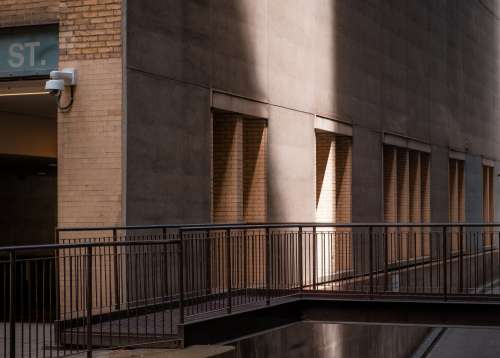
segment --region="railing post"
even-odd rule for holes
[[[10,346],[10,358],[15,358],[16,354],[16,332],[15,328],[16,314],[16,293],[15,295],[16,269],[15,265],[16,263],[15,254],[15,250],[9,251],[9,268],[10,270],[9,277],[9,324],[10,340],[9,338]]]
[[[313,230],[313,290],[316,290],[317,288],[317,237],[316,228],[314,225]]]
[[[184,324],[185,319],[184,304],[184,262],[183,264],[184,258],[184,251],[183,231],[181,228],[179,231],[179,249],[178,251],[179,255],[178,259],[179,263],[178,270],[179,278],[179,304],[180,320],[180,324]]]
[[[374,296],[373,295],[374,290],[373,283],[373,227],[369,226],[369,277],[369,289],[370,297]]]
[[[212,284],[211,280],[212,282],[211,257],[211,248],[210,235],[210,231],[206,229],[206,253],[205,251],[206,259],[206,293],[207,295],[211,294]]]
[[[232,285],[231,262],[231,229],[227,229],[226,232],[226,259],[227,281],[227,312],[230,313],[232,312]]]
[[[443,253],[443,290],[444,300],[447,300],[448,290],[448,286],[447,282],[448,280],[447,259],[447,227],[443,225],[442,235],[443,243],[442,241]]]
[[[460,226],[459,241],[459,288],[459,292],[463,292],[463,250],[464,230],[464,226],[462,225]]]
[[[299,226],[298,239],[298,252],[299,258],[298,256],[299,262],[299,277],[300,291],[302,292],[304,288],[303,271],[303,228]]]
[[[389,246],[388,227],[384,226],[384,254],[384,291],[388,291],[388,272],[389,252]]]
[[[121,300],[120,295],[119,279],[118,264],[118,248],[116,242],[117,244],[117,231],[115,227],[113,230],[113,255],[114,277],[115,299],[115,309],[118,310],[120,309]]]
[[[168,245],[164,242],[163,249],[163,258],[164,264],[163,262],[164,268],[164,295],[163,299],[166,300],[168,296],[168,283],[169,285],[168,279],[169,275],[168,274],[168,269],[167,265],[169,261],[168,258]],[[162,228],[162,241],[166,241],[167,238],[166,227]]]
[[[87,295],[86,300],[86,310],[87,318],[86,322],[87,328],[86,336],[87,350],[87,356],[88,358],[92,357],[92,294],[93,296],[92,287],[92,247],[90,244],[87,248],[87,254],[86,267],[87,271],[86,290]]]
[[[269,228],[266,228],[265,238],[266,240],[266,253],[265,251],[266,257],[265,256],[266,262],[266,304],[270,306],[271,296],[271,266],[270,268],[271,262],[270,252],[271,247],[270,238],[270,232]]]

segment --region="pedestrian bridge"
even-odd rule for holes
[[[143,345],[162,347],[221,342],[298,321],[349,322],[452,326],[500,326],[500,290],[496,282],[500,277],[500,224],[367,224],[288,223],[284,224],[222,225],[169,225],[60,229],[56,231],[58,244],[0,248],[0,284],[6,293],[2,299],[0,333],[3,340],[0,357],[29,356],[63,356],[83,352],[90,356],[95,349]]]

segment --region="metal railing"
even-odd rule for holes
[[[341,297],[351,295],[376,298],[393,297],[424,299],[500,299],[500,290],[496,282],[500,277],[500,224],[342,224],[288,223],[283,224],[164,226],[58,229],[56,234],[59,245],[0,247],[0,285],[4,293],[0,303],[0,357],[36,356],[51,357],[85,354],[90,357],[93,350],[147,344],[170,347],[180,344],[179,325],[197,319],[251,309],[309,295]]]

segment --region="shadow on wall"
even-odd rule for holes
[[[173,0],[167,1],[145,0],[134,0],[128,2],[127,21],[127,107],[126,224],[189,223],[210,221],[211,155],[210,87],[255,98],[264,98],[259,82],[266,79],[265,53],[266,19],[266,0],[233,1],[229,0]]]

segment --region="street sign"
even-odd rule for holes
[[[42,26],[31,26],[0,29],[0,78],[23,77],[48,75],[51,70],[56,70],[58,66],[58,59],[59,51],[58,28],[54,25],[44,25]]]

